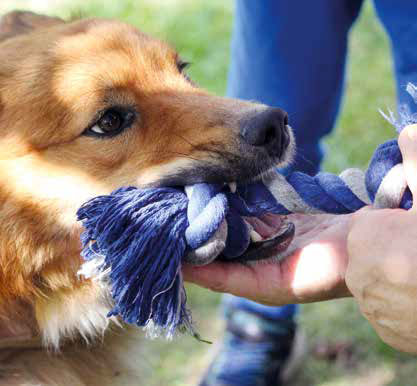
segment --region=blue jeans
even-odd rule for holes
[[[347,50],[348,33],[361,8],[363,0],[237,0],[235,20],[232,41],[232,53],[227,94],[232,97],[259,101],[272,106],[279,106],[287,111],[297,139],[297,154],[293,168],[314,175],[319,169],[323,154],[320,144],[321,138],[332,131],[339,109],[343,91]],[[377,13],[390,38],[397,86],[398,102],[412,105],[410,96],[404,91],[408,81],[417,83],[417,0],[374,0]],[[267,307],[245,299],[227,296],[226,306],[237,306],[269,317],[292,318],[297,310],[297,306]],[[372,69],[364,68],[372,76]]]

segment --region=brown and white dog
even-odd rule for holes
[[[183,73],[184,64],[172,48],[128,25],[116,21],[89,19],[70,22],[26,12],[11,12],[0,19],[0,374],[0,385],[114,385],[137,384],[140,371],[139,345],[132,330],[116,327],[112,330],[106,315],[112,305],[107,292],[94,282],[80,278],[77,274],[81,263],[79,238],[81,230],[74,213],[87,199],[125,185],[178,185],[204,181],[231,182],[249,180],[278,164],[285,164],[291,156],[292,136],[287,126],[287,117],[283,111],[252,103],[213,96],[195,86]],[[47,346],[60,353],[47,354]]]

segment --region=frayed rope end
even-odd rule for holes
[[[165,336],[171,340],[176,332],[187,330],[194,336],[198,336],[193,329],[190,312],[186,308],[186,297],[181,270],[181,260],[186,251],[185,230],[188,225],[187,214],[187,198],[182,191],[170,188],[164,188],[149,190],[141,190],[132,187],[119,189],[107,196],[96,197],[84,204],[77,213],[85,228],[82,238],[84,263],[79,272],[84,277],[99,281],[109,286],[115,307],[110,311],[109,316],[119,316],[126,322],[143,327],[149,337]]]
[[[409,106],[405,104],[399,106],[397,115],[392,112],[389,108],[388,110],[388,114],[385,114],[380,108],[379,110],[380,114],[392,125],[395,127],[397,132],[400,133],[404,127],[417,123],[417,113],[412,113]],[[415,104],[417,104],[417,87],[412,83],[407,83],[406,90],[412,98]]]

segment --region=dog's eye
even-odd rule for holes
[[[119,131],[122,125],[123,120],[120,113],[116,111],[112,110],[108,110],[91,129],[94,132],[98,134],[105,134],[114,133],[115,131]]]
[[[185,61],[179,60],[177,63],[177,67],[180,73],[183,73],[185,69],[189,67],[190,65],[190,63]]]
[[[135,116],[133,112],[129,111],[125,111],[118,109],[113,108],[105,111],[101,116],[96,122],[95,124],[85,131],[86,135],[103,137],[107,136],[108,137],[113,136],[118,134],[132,123]]]

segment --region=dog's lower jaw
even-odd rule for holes
[[[63,343],[76,341],[81,337],[87,344],[92,343],[97,340],[101,340],[111,324],[118,324],[117,319],[107,317],[108,312],[111,310],[112,306],[108,290],[100,284],[90,280],[86,280],[81,282],[76,288],[57,290],[52,292],[44,297],[38,298],[35,304],[35,313],[42,339],[44,345],[55,350],[59,350]]]

